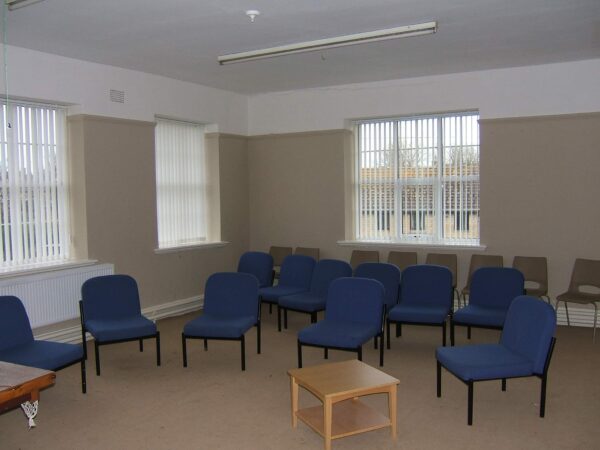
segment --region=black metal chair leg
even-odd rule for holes
[[[451,319],[450,326],[450,345],[453,346],[455,345],[455,326],[453,321]]]
[[[390,324],[389,320],[386,320],[386,331],[387,347],[388,351],[391,347],[390,338]]]
[[[98,340],[94,340],[95,352],[95,357],[96,371],[96,375],[99,376],[100,374],[100,364],[99,349],[99,345],[97,341]]]
[[[316,323],[317,321],[317,314],[318,313],[314,312],[312,313],[311,314],[311,323]]]
[[[400,323],[396,323],[396,337],[400,337],[401,335],[401,325]]]
[[[260,320],[257,324],[257,354],[260,354],[261,352],[261,325]]]
[[[186,339],[185,334],[182,333],[182,345],[183,363],[183,367],[187,367],[187,356]]]
[[[541,379],[541,384],[540,405],[540,416],[542,419],[545,415],[546,392],[547,382],[547,377],[545,374]]]
[[[86,371],[85,358],[83,358],[80,364],[81,366],[81,378],[82,388],[82,392],[84,395],[87,391],[86,375]]]
[[[377,350],[378,348],[378,339],[376,336],[373,341],[374,343],[374,349]]]
[[[297,341],[297,348],[298,364],[298,368],[302,368],[302,346],[300,341],[298,339]]]
[[[157,331],[156,338],[156,350],[157,366],[161,366],[161,361],[160,342],[160,332]]]
[[[284,319],[284,329],[287,329],[288,327],[288,310],[286,309],[285,308],[283,313]]]
[[[467,328],[467,337],[470,341],[471,337],[471,328],[469,325]]]
[[[503,378],[502,380],[501,387],[502,391],[506,391],[506,380],[507,382],[506,378]]]
[[[471,380],[469,381],[468,382],[468,426],[472,425],[473,413],[473,381]]]
[[[143,352],[143,339],[140,338],[139,341],[139,351],[142,352]]]
[[[245,371],[245,337],[246,336],[242,335],[241,340],[241,363],[242,371]]]
[[[440,398],[441,396],[441,364],[438,360],[437,363],[437,387],[437,397]]]
[[[358,355],[358,360],[361,361],[362,361],[362,346],[360,346],[357,351]]]
[[[384,363],[384,348],[383,337],[383,333],[382,333],[379,338],[380,338],[380,367],[383,367]]]
[[[447,335],[446,328],[447,328],[446,321],[444,321],[442,325],[442,338],[443,346],[445,347],[447,342],[446,341],[446,333]]]
[[[207,339],[202,340],[204,341],[204,350],[207,351],[208,349]]]
[[[328,348],[324,348],[324,359],[328,359]]]
[[[279,305],[277,305],[277,317],[278,331],[280,332],[282,331],[281,320],[281,309]]]

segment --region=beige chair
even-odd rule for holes
[[[296,247],[294,254],[307,256],[311,257],[317,261],[319,260],[320,250],[319,248],[300,247]]]
[[[525,279],[525,286],[526,294],[544,299],[551,304],[550,298],[548,296],[548,282],[547,261],[547,257],[538,257],[514,256],[512,267],[520,271],[523,275]]]
[[[361,250],[353,250],[351,255],[350,264],[353,270],[355,270],[357,266],[363,263],[370,262],[379,262],[379,251]]]
[[[457,288],[457,277],[458,271],[457,254],[451,254],[429,253],[426,257],[426,264],[437,265],[447,267],[451,271],[452,275],[452,284],[455,295],[459,302],[460,307],[460,294]]]
[[[594,308],[593,341],[595,342],[595,338],[597,319],[598,304],[600,301],[600,275],[600,260],[593,260],[577,258],[572,271],[569,287],[567,291],[557,296],[556,309],[558,310],[560,301],[564,303],[567,317],[567,324],[570,325],[569,313],[567,303],[592,304]],[[589,292],[585,292],[590,290],[594,287],[595,293]]]
[[[469,267],[468,277],[466,286],[462,289],[461,294],[464,303],[466,306],[466,299],[469,294],[470,290],[471,279],[474,272],[478,269],[484,267],[503,267],[503,256],[499,255],[492,255],[472,254]],[[459,307],[460,305],[460,298],[459,300]]]
[[[417,252],[411,252],[389,251],[387,263],[396,265],[402,272],[406,267],[417,264]]]

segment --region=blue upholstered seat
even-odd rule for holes
[[[258,280],[254,275],[237,272],[223,272],[211,275],[206,282],[204,297],[204,306],[202,315],[192,320],[185,325],[182,334],[183,358],[183,365],[187,368],[187,356],[186,339],[203,339],[207,349],[207,339],[228,340],[240,340],[242,352],[242,370],[245,370],[245,334],[252,326],[257,326],[257,353],[260,353],[260,328],[258,284]]]
[[[369,278],[374,279],[380,282],[384,287],[384,304],[388,311],[398,302],[398,295],[401,277],[401,273],[399,268],[393,264],[385,263],[367,262],[369,263],[363,263],[357,266],[354,273],[354,277]]]
[[[470,339],[470,327],[492,328],[501,329],[504,323],[507,311],[513,299],[524,293],[524,278],[521,272],[513,268],[491,267],[484,267],[475,271],[472,276],[470,288],[469,304],[454,312],[451,322],[451,345],[454,345],[454,329],[455,325],[469,326],[468,336]]]
[[[384,289],[382,284],[374,279],[358,278],[339,278],[331,282],[326,301],[325,319],[302,330],[298,334],[298,365],[302,368],[302,345],[322,347],[326,349],[331,348],[358,352],[358,358],[362,360],[362,345],[368,340],[377,336],[382,339],[382,327],[384,307],[383,301],[384,295]],[[380,357],[380,365],[383,365],[383,342],[381,342]]]
[[[451,310],[453,291],[451,271],[446,267],[435,265],[415,265],[408,267],[403,271],[400,286],[400,302],[388,311],[387,324],[387,337],[388,349],[390,345],[390,323],[396,323],[398,337],[401,333],[401,324],[408,324],[442,326],[442,341],[444,346],[446,342],[446,320]]]
[[[57,370],[79,362],[81,366],[82,393],[86,393],[86,384],[84,350],[82,345],[54,342],[50,341],[34,340],[29,320],[25,309],[22,303],[16,296],[0,296],[0,361],[29,366],[49,370]]]
[[[316,263],[313,258],[302,255],[289,255],[284,260],[282,264],[279,278],[279,282],[276,286],[259,288],[259,294],[262,302],[277,304],[280,297],[309,291],[311,283],[312,275]]]
[[[140,340],[140,351],[143,350],[143,339],[156,338],[157,365],[160,366],[160,335],[155,324],[141,314],[141,310],[137,282],[129,275],[109,275],[91,278],[82,284],[82,299],[80,303],[82,335],[85,340],[85,333],[89,332],[94,338],[96,373],[100,376],[100,369],[99,346],[109,344],[135,340]]]
[[[454,347],[440,347],[436,350],[437,366],[437,383],[438,397],[441,397],[441,366],[469,385],[468,412],[468,424],[472,424],[472,410],[473,382],[483,380],[502,379],[502,389],[506,389],[506,378],[537,376],[542,379],[542,388],[540,406],[540,417],[544,417],[547,373],[555,340],[556,316],[552,307],[538,298],[529,296],[517,296],[509,307],[499,344],[485,344]]]
[[[239,259],[237,271],[254,275],[258,279],[260,288],[264,287],[268,287],[272,285],[273,277],[273,258],[270,254],[262,252],[250,251],[252,252],[245,252]]]
[[[333,280],[343,277],[350,277],[352,274],[352,268],[347,262],[338,260],[324,259],[316,263],[313,272],[309,291],[279,297],[278,306],[278,320],[279,330],[281,330],[280,310],[284,309],[285,325],[287,329],[287,310],[291,310],[299,312],[303,312],[311,314],[311,322],[316,322],[316,313],[325,309],[326,298],[330,284]]]

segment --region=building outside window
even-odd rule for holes
[[[479,245],[480,182],[479,177],[479,116],[477,112],[464,112],[356,122],[356,177],[358,181],[355,196],[356,225],[355,234],[356,240],[402,243],[417,243],[439,245]]]
[[[70,259],[69,198],[69,185],[65,143],[66,113],[62,107],[31,103],[8,101],[2,107],[0,119],[0,270],[7,271],[62,263]]]

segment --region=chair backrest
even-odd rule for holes
[[[141,315],[140,303],[137,282],[131,276],[125,275],[107,275],[96,277],[86,280],[81,287],[83,311],[85,320],[106,320],[122,318],[135,317]]]
[[[469,304],[507,310],[515,297],[523,295],[524,291],[524,278],[521,272],[513,268],[491,267],[482,267],[476,271],[473,275],[470,289]]]
[[[453,295],[452,274],[448,268],[442,266],[425,264],[427,265],[417,265],[406,268],[402,273],[400,288],[400,305],[406,305],[444,306],[449,312],[452,304]]]
[[[317,262],[313,272],[310,289],[311,293],[322,298],[326,298],[330,284],[334,279],[345,277],[352,277],[352,268],[347,262],[339,260],[328,259],[324,259]]]
[[[547,258],[542,257],[514,256],[512,267],[520,271],[523,275],[526,283],[529,282],[537,283],[536,289],[543,293],[539,295],[547,295],[548,285]]]
[[[238,263],[237,272],[252,274],[258,279],[260,287],[264,287],[271,286],[272,282],[273,258],[270,254],[262,252],[251,251],[243,253],[241,256]]]
[[[351,255],[350,264],[354,270],[359,265],[366,262],[379,262],[379,251],[361,250],[353,250]]]
[[[574,265],[569,286],[569,292],[581,292],[581,286],[593,286],[600,289],[600,260],[594,260],[577,258]]]
[[[292,254],[292,247],[270,246],[269,254],[273,257],[273,266],[281,266],[283,262],[286,257]]]
[[[344,322],[351,322],[359,324],[370,325],[380,328],[382,324],[383,314],[383,306],[384,288],[382,284],[374,279],[358,278],[340,278],[333,281],[330,285],[326,303],[325,319],[328,320]]]
[[[251,316],[257,320],[258,318],[259,290],[258,280],[252,275],[247,273],[233,272],[222,272],[213,274],[208,278],[205,286],[204,299],[204,313],[219,316],[232,317]]]
[[[311,283],[312,275],[316,261],[310,257],[302,255],[289,255],[284,260],[281,266],[279,286],[287,286],[303,288],[309,291]]]
[[[554,309],[550,305],[536,297],[528,296],[518,296],[512,302],[507,313],[500,341],[502,345],[519,354],[526,357],[532,361],[534,373],[543,374],[549,348],[556,329],[556,315]]]
[[[392,306],[396,304],[398,300],[398,293],[401,276],[401,271],[396,265],[387,263],[362,263],[355,269],[354,276],[357,277],[374,279],[380,282],[384,287],[384,303],[389,310]]]
[[[317,261],[319,261],[320,253],[320,249],[318,248],[300,247],[296,247],[294,254],[299,255],[309,256],[316,260]]]
[[[13,296],[0,296],[0,351],[9,349],[23,345],[33,341],[34,339],[29,320],[25,309],[20,299]]]
[[[413,265],[417,264],[417,252],[411,252],[389,251],[388,258],[387,262],[396,266],[402,271],[407,267]]]
[[[437,265],[447,267],[450,271],[452,275],[452,286],[456,288],[457,282],[458,267],[457,260],[457,254],[452,254],[430,253],[426,255],[426,264],[431,265]]]
[[[475,272],[480,268],[485,267],[503,267],[503,255],[490,255],[474,254],[471,256],[468,275],[467,286],[471,286],[472,277]]]

